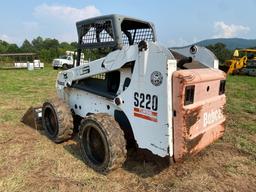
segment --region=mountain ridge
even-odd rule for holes
[[[204,46],[213,45],[217,43],[221,43],[225,44],[227,49],[232,50],[236,49],[251,48],[256,48],[256,39],[252,39],[236,38],[217,38],[215,39],[208,39],[200,41],[197,43],[195,44],[202,46]]]

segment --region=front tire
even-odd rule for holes
[[[66,103],[59,99],[55,99],[53,100],[47,101],[43,104],[42,113],[42,121],[43,127],[48,138],[55,142],[55,143],[59,143],[69,139],[72,137],[73,131],[73,118],[68,106]]]
[[[63,64],[62,68],[65,70],[69,69],[68,68],[68,65],[67,64]]]
[[[95,170],[102,173],[107,173],[122,166],[126,158],[126,143],[123,132],[118,123],[114,119],[113,117],[107,114],[103,113],[95,114],[89,116],[84,119],[81,123],[79,135],[81,152],[84,160],[87,164]]]

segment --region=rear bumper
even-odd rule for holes
[[[182,161],[182,160],[187,158],[196,154],[212,143],[218,139],[223,136],[225,130],[224,129],[224,121],[222,121],[221,124],[208,127],[208,129],[201,133],[197,135],[192,138],[188,138],[190,137],[188,136],[183,135],[183,137],[177,139],[181,141],[175,141],[184,143],[183,147],[176,151],[175,150],[174,161],[177,162]]]
[[[225,121],[226,119],[223,113],[224,108],[226,99],[224,95],[219,98],[216,98],[204,104],[200,105],[193,105],[189,108],[184,109],[181,111],[183,118],[176,119],[176,124],[182,125],[174,129],[174,159],[176,162],[181,160],[189,156],[193,156],[215,141],[219,138],[223,136],[225,129]]]
[[[54,64],[51,66],[56,67],[62,67],[62,65],[60,64]]]

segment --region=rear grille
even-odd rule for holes
[[[190,85],[192,86],[186,86],[185,90],[185,94],[184,105],[186,105],[193,104],[194,100],[195,85]]]
[[[54,60],[53,63],[55,65],[59,65],[59,60]]]
[[[219,91],[219,95],[221,95],[225,93],[225,88],[226,80],[221,80],[220,83]]]

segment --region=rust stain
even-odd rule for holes
[[[227,110],[226,103],[220,108],[222,113],[225,117],[226,117],[228,113]]]
[[[185,121],[187,132],[189,135],[189,131],[192,126],[200,119],[200,111],[202,110],[202,106],[200,106],[196,108],[191,111],[187,111],[185,114],[184,119],[185,117]]]
[[[194,138],[190,140],[189,139],[186,143],[186,148],[188,153],[191,153],[194,148],[198,145],[202,138],[204,134],[205,133],[202,133],[200,134]]]
[[[201,134],[190,140],[191,139],[185,139],[183,144],[185,145],[183,145],[182,156],[178,159],[176,159],[176,162],[180,162],[190,158],[192,154],[193,155],[195,154],[199,151],[195,151],[195,147],[199,144],[204,134],[205,133],[201,133]]]
[[[195,78],[194,74],[185,74],[187,75],[182,74],[178,74],[177,78],[180,79],[182,83],[184,82],[191,81]]]
[[[220,130],[220,137],[222,137],[225,131],[225,130],[224,128],[221,132]],[[226,125],[226,121],[225,121],[219,125],[221,125],[221,127],[225,127]]]

